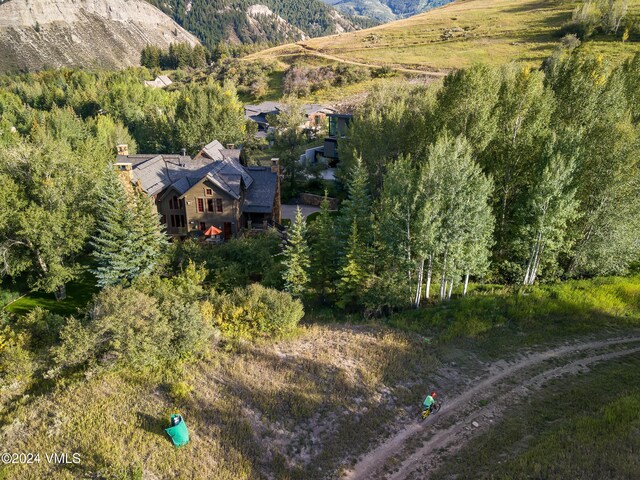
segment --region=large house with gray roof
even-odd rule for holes
[[[237,235],[244,229],[264,228],[272,222],[280,222],[280,188],[278,159],[273,159],[270,167],[246,167],[240,163],[240,149],[226,148],[217,140],[206,145],[195,157],[185,155],[149,154],[128,155],[127,146],[120,146],[115,166],[135,186],[150,196],[153,200],[169,235],[175,237],[184,237],[206,231],[213,226],[220,230],[225,240]]]

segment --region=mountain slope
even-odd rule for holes
[[[148,44],[166,47],[171,43],[186,42],[195,45],[199,41],[159,10],[142,0],[9,0],[0,5],[0,71],[35,70],[47,67],[74,66],[102,68],[113,68],[138,65],[141,49]]]
[[[246,58],[278,58],[285,61],[303,55],[317,55],[362,64],[429,71],[459,68],[478,62],[498,64],[516,60],[538,64],[560,44],[560,27],[571,18],[572,12],[577,3],[557,0],[458,0],[445,6],[405,19],[361,31],[319,38],[262,51]],[[624,57],[640,50],[640,38],[635,34],[626,43],[614,38],[595,38],[585,43],[582,48],[597,52],[614,59]],[[629,0],[629,16],[640,14],[640,0]]]
[[[374,21],[342,14],[318,0],[187,0],[148,0],[173,18],[186,29],[196,35],[206,47],[213,48],[222,43],[241,44],[264,43],[280,43],[348,31],[352,31],[365,27],[376,25]]]

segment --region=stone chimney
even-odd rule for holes
[[[279,173],[280,169],[279,168],[279,159],[277,158],[272,158],[271,161],[271,172],[274,173]]]
[[[117,145],[117,154],[119,155],[128,156],[129,154],[128,145],[126,144],[121,144]]]

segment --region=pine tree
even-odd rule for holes
[[[109,171],[105,178],[98,204],[99,215],[96,234],[92,238],[91,243],[94,248],[93,255],[96,260],[97,266],[94,272],[98,280],[98,285],[102,287],[121,284],[135,275],[135,267],[132,263],[135,247],[135,239],[131,232],[134,223],[132,210],[129,206],[129,200],[121,182],[114,174]]]
[[[344,264],[339,273],[340,277],[337,290],[339,298],[337,304],[340,308],[351,308],[357,306],[362,298],[367,289],[368,269],[367,248],[362,242],[359,234],[357,221],[354,220],[352,224],[351,233],[348,240]]]
[[[134,223],[132,232],[136,237],[136,243],[137,247],[136,252],[138,267],[138,275],[147,275],[153,272],[156,268],[167,245],[167,237],[159,220],[159,216],[155,211],[150,199],[147,195],[137,189],[134,194]]]
[[[295,220],[288,235],[288,243],[284,250],[283,254],[285,259],[283,263],[285,267],[283,274],[283,279],[285,283],[285,290],[294,295],[300,295],[305,292],[309,280],[308,271],[310,266],[309,249],[307,244],[306,235],[307,231],[306,222],[299,207],[298,207]]]
[[[325,189],[325,195],[321,204],[321,208],[319,216],[312,226],[313,240],[311,247],[312,252],[311,263],[311,268],[313,283],[315,288],[320,294],[322,301],[325,301],[327,292],[333,289],[334,282],[336,278],[337,262],[335,234],[335,225],[329,209],[328,195]]]
[[[158,217],[154,212],[149,199],[140,191],[128,193],[119,178],[111,172],[107,173],[99,202],[99,214],[97,230],[91,241],[94,248],[93,254],[97,264],[94,272],[101,287],[126,284],[138,276],[150,274],[155,270],[166,243],[166,238],[161,228]]]
[[[339,237],[344,246],[347,242],[352,230],[353,221],[357,223],[357,229],[359,233],[361,242],[366,246],[370,246],[373,239],[372,237],[371,198],[368,191],[368,178],[366,170],[363,166],[360,158],[357,158],[353,167],[350,173],[350,180],[347,186],[348,194],[348,198],[344,201],[342,205],[339,219],[338,230]]]

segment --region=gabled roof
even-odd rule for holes
[[[163,88],[172,84],[173,83],[169,78],[169,77],[165,75],[160,75],[162,76],[157,76],[154,80],[150,81],[144,81],[145,85],[157,88]]]
[[[243,211],[249,213],[268,213],[272,211],[277,187],[277,174],[273,172],[267,167],[248,167],[247,170],[254,180],[252,188],[247,191],[244,202]]]
[[[334,108],[319,104],[306,104],[301,107],[306,116],[313,115],[313,114],[320,113],[331,114],[337,112]]]
[[[205,146],[196,157],[177,155],[118,155],[116,162],[120,164],[130,164],[133,178],[149,196],[161,195],[159,199],[175,191],[181,197],[205,178],[234,199],[239,200],[242,196],[242,190],[245,189],[245,200],[243,206],[247,212],[271,212],[276,192],[277,174],[266,167],[244,167],[239,161],[240,149],[225,149],[220,142],[214,141]]]
[[[219,141],[215,140],[204,146],[202,150],[199,155],[202,155],[214,160],[222,160],[224,157],[221,151],[225,148]]]

